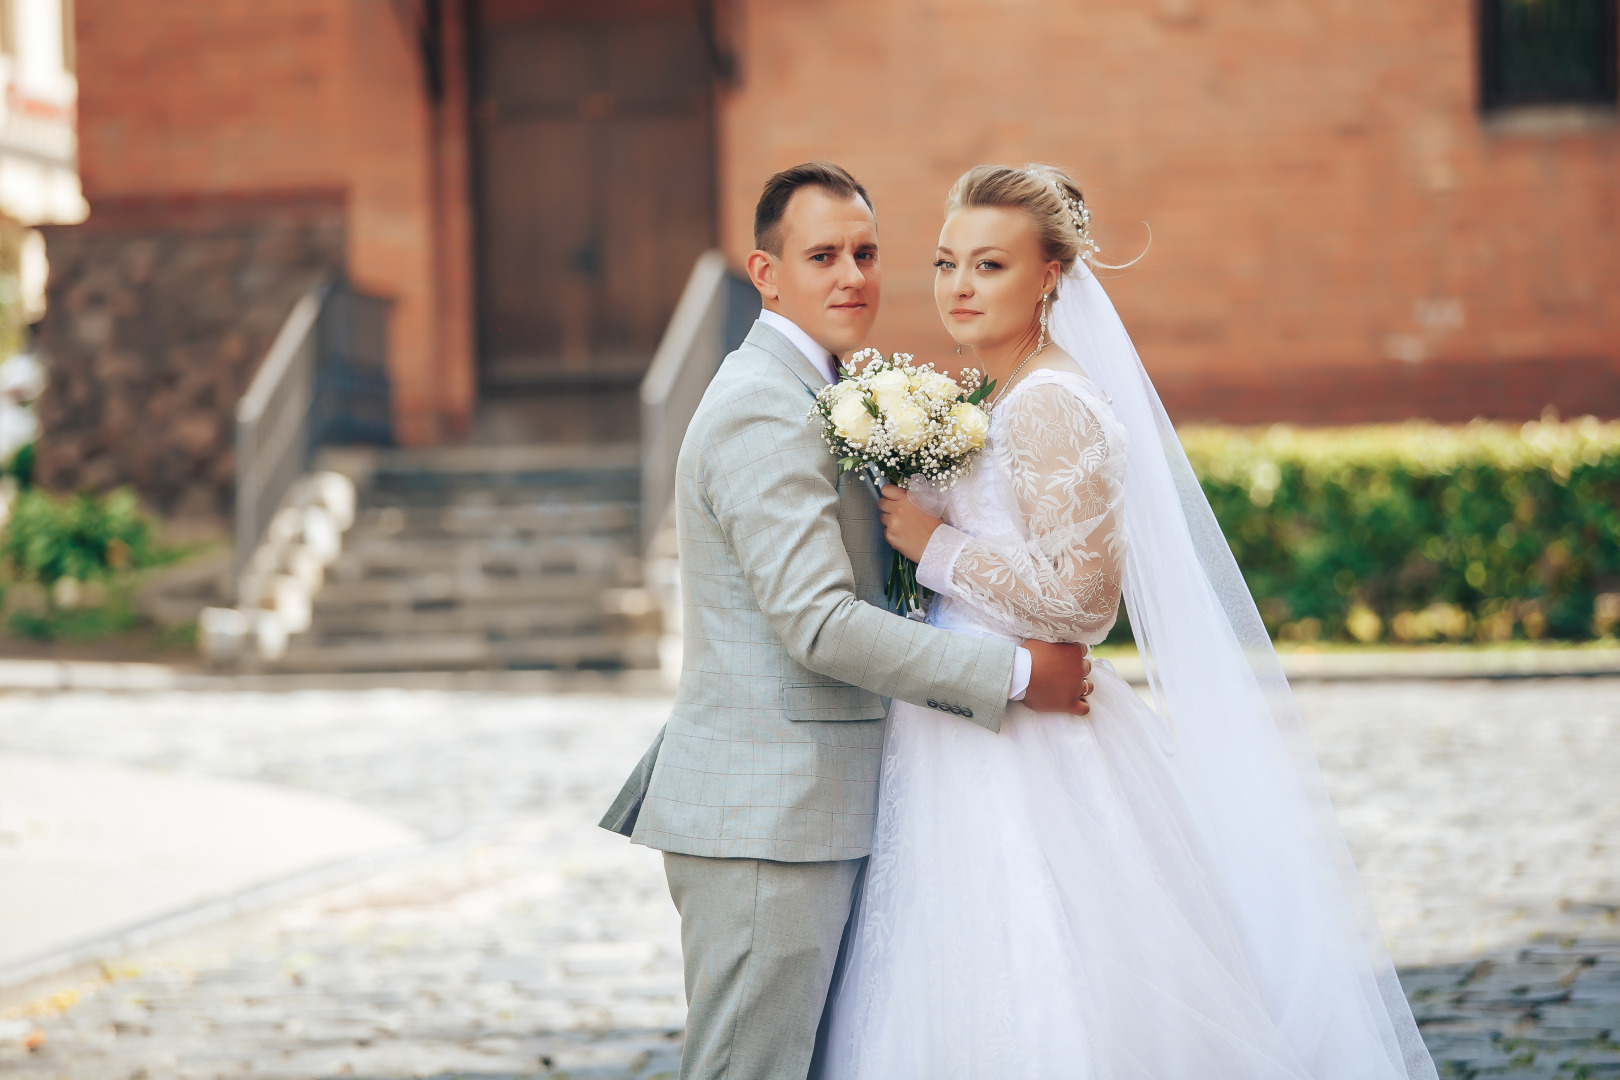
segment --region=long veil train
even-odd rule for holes
[[[1163,728],[1159,739],[1188,793],[1264,998],[1283,1038],[1306,1060],[1334,1060],[1335,1045],[1363,1045],[1367,1029],[1378,1033],[1394,1075],[1424,1080],[1436,1077],[1342,835],[1295,703],[1257,609],[1162,404],[1109,297],[1089,267],[1079,260],[1063,281],[1052,314],[1052,340],[1073,357],[1106,395],[1128,435],[1130,448],[1125,485],[1125,524],[1130,538],[1123,595]]]

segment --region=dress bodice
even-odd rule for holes
[[[1126,547],[1123,525],[1123,489],[1127,450],[1125,434],[1100,390],[1085,375],[1042,368],[1019,383],[994,407],[985,450],[946,495],[941,516],[949,528],[938,531],[919,566],[919,580],[938,594],[930,605],[929,622],[944,627],[1016,639],[1030,637],[1095,644],[1107,636],[1117,614]]]

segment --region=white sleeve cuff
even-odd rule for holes
[[[966,534],[948,525],[940,524],[933,533],[918,564],[916,576],[920,584],[941,595],[951,596],[950,582],[952,569],[957,558],[971,538]]]
[[[1032,666],[1032,656],[1028,649],[1022,646],[1017,646],[1015,653],[1015,660],[1008,701],[1021,701],[1026,694],[1031,676]]]

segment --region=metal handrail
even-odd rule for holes
[[[240,577],[290,488],[307,467],[314,449],[321,443],[339,441],[389,442],[391,433],[387,415],[386,338],[387,301],[354,292],[335,276],[324,276],[297,300],[236,409],[236,486],[234,571]]]
[[[235,572],[240,574],[266,530],[285,493],[304,468],[309,437],[309,407],[312,396],[316,352],[315,327],[330,280],[320,281],[298,300],[238,405],[236,417]]]
[[[720,251],[709,251],[699,256],[640,387],[642,426],[641,514],[642,552],[649,551],[673,505],[677,458],[687,428],[708,385],[726,354],[740,345],[759,309],[758,295],[748,281],[730,272]]]

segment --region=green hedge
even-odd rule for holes
[[[1620,623],[1620,424],[1585,420],[1449,427],[1426,423],[1310,430],[1279,426],[1264,429],[1196,428],[1180,432],[1184,445],[1272,634],[1284,641],[1500,641],[1518,638],[1580,640],[1612,634]]]

